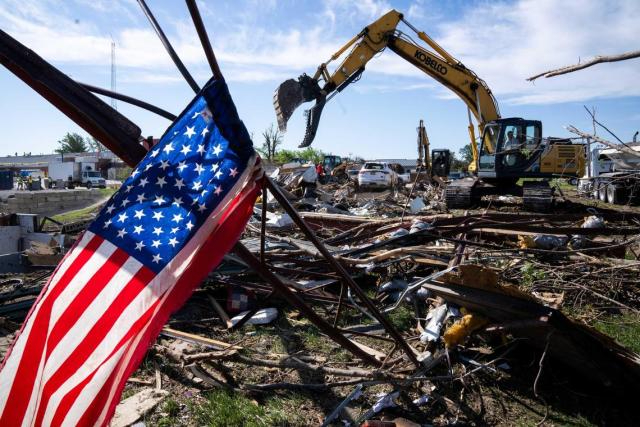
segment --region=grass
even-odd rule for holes
[[[53,216],[52,218],[57,221],[64,223],[68,223],[77,221],[83,219],[89,219],[96,210],[95,206],[91,206],[79,209]],[[104,198],[110,197],[116,190],[111,188],[101,188],[96,190],[98,190]]]
[[[305,421],[297,410],[303,401],[302,397],[295,395],[285,397],[275,396],[268,398],[262,405],[240,394],[219,390],[214,390],[207,396],[207,400],[202,404],[191,404],[191,411],[196,425],[213,427],[232,426],[258,427],[263,426],[286,425],[306,425]]]
[[[546,272],[540,269],[537,269],[533,264],[529,263],[525,263],[525,264],[522,268],[522,279],[521,284],[526,288],[530,288],[534,285],[536,281],[543,280],[546,278]]]
[[[389,321],[400,331],[405,331],[411,328],[415,321],[415,314],[408,306],[401,305],[395,309],[388,314]]]
[[[640,354],[640,315],[633,313],[627,313],[620,316],[613,316],[596,321],[594,327],[601,332],[606,334],[612,338],[621,345],[630,350]]]

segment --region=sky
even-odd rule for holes
[[[487,82],[497,99],[502,116],[542,120],[544,136],[569,136],[564,127],[570,124],[591,133],[592,123],[583,106],[595,109],[597,119],[627,142],[640,127],[640,59],[599,65],[567,75],[527,83],[526,78],[543,71],[583,61],[598,55],[610,55],[638,49],[637,23],[640,16],[639,0],[514,0],[510,1],[416,0],[198,0],[198,4],[222,70],[240,114],[258,147],[262,142],[262,132],[275,122],[272,100],[274,89],[283,81],[314,70],[361,29],[392,8],[404,13],[409,22],[435,39],[446,50]],[[178,115],[195,95],[171,61],[135,0],[0,0],[0,28],[76,80],[109,89],[111,78],[111,41],[116,45],[117,91],[150,102]],[[453,93],[387,49],[369,63],[361,79],[328,102],[313,146],[328,153],[373,158],[416,158],[416,127],[423,118],[433,148],[448,148],[456,152],[468,142],[466,106]],[[53,152],[65,132],[86,133],[6,69],[0,67],[0,155]],[[153,13],[196,81],[203,86],[211,74],[184,1],[146,0]],[[160,137],[170,122],[156,115],[118,101],[117,109],[139,126],[144,136]],[[282,148],[295,149],[304,135],[303,107],[291,117]],[[399,29],[417,39],[408,27],[401,24]],[[597,134],[611,138],[600,128]]]

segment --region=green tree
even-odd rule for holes
[[[470,164],[473,160],[473,153],[471,145],[471,143],[468,143],[459,150],[459,155],[461,159],[461,161],[467,163],[465,164]]]
[[[80,153],[88,151],[87,143],[84,138],[80,135],[76,133],[67,133],[62,139],[58,141],[59,147],[56,151],[58,153]]]
[[[277,147],[282,144],[283,135],[280,133],[279,129],[275,127],[273,123],[262,134],[263,138],[264,138],[263,142],[262,147],[257,149],[258,152],[265,157],[268,161],[272,161],[275,157],[277,151]]]
[[[84,140],[89,149],[94,152],[99,152],[106,151],[106,147],[97,140],[96,138],[92,137],[88,137],[84,139]]]

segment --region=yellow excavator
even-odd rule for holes
[[[303,103],[315,100],[315,105],[306,112],[307,127],[300,147],[309,146],[315,137],[322,110],[330,99],[360,78],[368,62],[386,47],[454,92],[468,107],[469,133],[473,156],[469,169],[476,176],[472,179],[457,180],[446,186],[445,193],[447,205],[453,208],[466,208],[477,202],[482,196],[492,194],[509,194],[522,196],[525,208],[536,210],[547,210],[551,205],[554,195],[547,179],[558,176],[569,177],[582,176],[585,156],[583,145],[572,144],[570,139],[543,138],[541,121],[518,118],[501,118],[496,100],[485,82],[446,51],[425,33],[416,29],[398,11],[392,10],[366,27],[343,46],[326,62],[322,63],[312,77],[304,74],[296,80],[290,79],[280,84],[273,97],[279,129],[284,132],[288,121],[295,109]],[[418,44],[397,28],[402,21],[432,50]],[[328,68],[329,63],[340,58],[351,47],[351,51],[331,73]],[[478,146],[471,116],[476,120],[481,138]],[[519,178],[537,178],[541,179],[525,181],[524,185],[517,185]]]

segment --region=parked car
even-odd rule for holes
[[[387,163],[379,162],[366,162],[358,173],[358,186],[361,188],[392,188],[398,184],[398,175],[391,169]]]
[[[405,184],[409,182],[410,180],[410,174],[409,170],[405,169],[401,164],[397,163],[392,163],[388,165],[396,174],[398,178],[398,182],[401,184]]]

